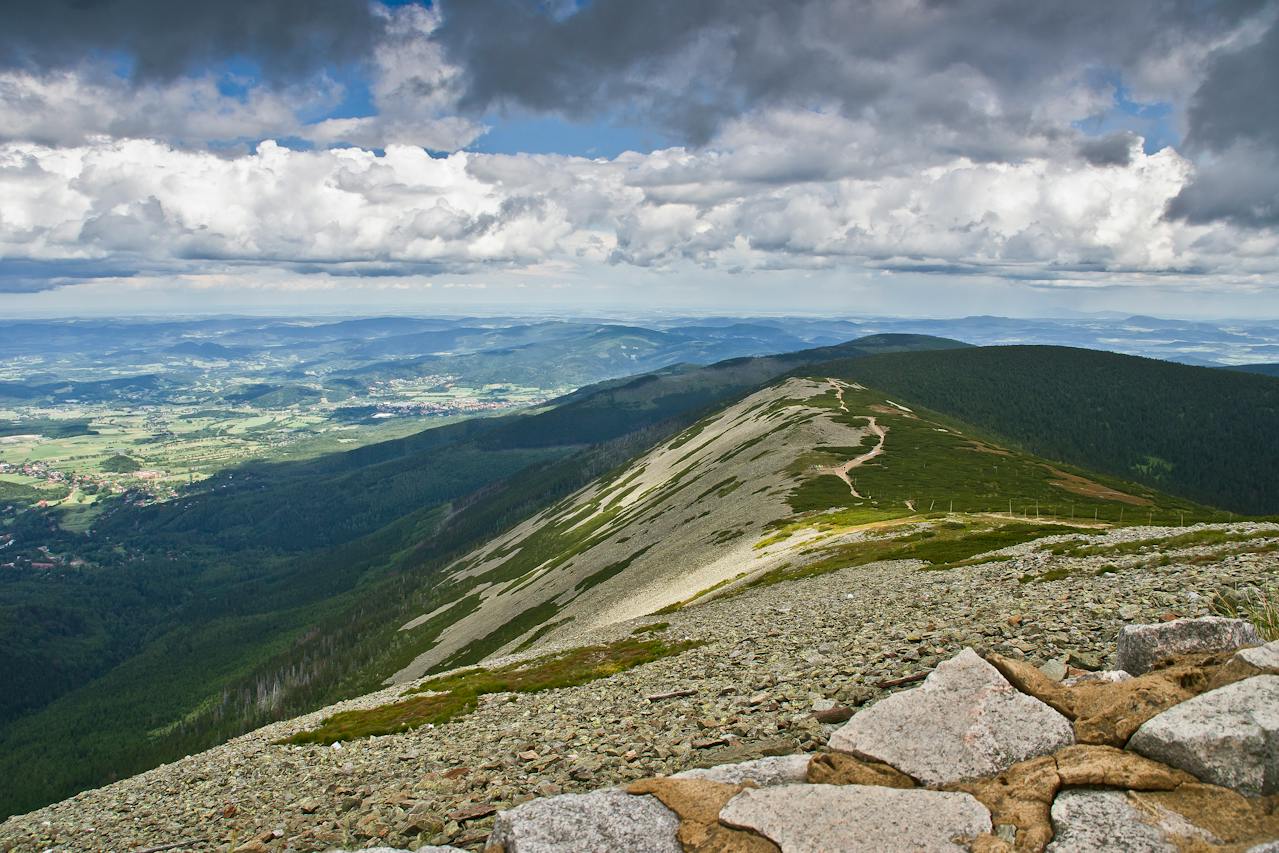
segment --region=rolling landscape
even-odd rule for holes
[[[1126,3],[868,0],[219,0],[48,0],[7,4],[0,29],[0,853],[1276,853],[1279,839],[1279,98],[1279,0],[1132,0]]]

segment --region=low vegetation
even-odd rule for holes
[[[782,566],[763,574],[746,584],[745,589],[819,575],[849,567],[881,561],[912,559],[929,563],[933,569],[944,569],[963,564],[975,556],[1043,537],[1073,532],[1072,528],[1057,524],[1004,523],[984,521],[969,523],[950,522],[919,524],[902,527],[902,533],[842,544],[819,552],[817,559],[803,564]]]
[[[1228,597],[1220,595],[1215,598],[1212,604],[1213,610],[1223,616],[1248,620],[1256,626],[1263,640],[1268,642],[1279,640],[1279,586],[1274,586],[1261,590],[1250,590]]]
[[[430,680],[407,692],[405,700],[375,708],[342,712],[324,720],[319,728],[294,735],[285,742],[297,744],[328,744],[362,737],[399,732],[429,724],[440,724],[474,709],[481,695],[499,693],[530,693],[573,686],[608,677],[639,665],[682,652],[700,644],[690,641],[669,644],[661,640],[628,638],[610,644],[578,648],[494,669],[475,668]],[[656,626],[645,626],[652,630],[661,630]]]

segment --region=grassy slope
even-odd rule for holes
[[[882,391],[847,388],[840,397],[833,391],[806,401],[833,419],[860,426],[870,414],[887,430],[883,454],[856,469],[859,498],[839,479],[818,473],[818,467],[842,461],[869,448],[816,447],[801,459],[802,473],[789,499],[794,515],[778,521],[756,546],[776,548],[794,542],[793,561],[747,580],[736,590],[788,581],[880,560],[914,559],[945,569],[990,551],[1045,537],[1127,522],[1207,520],[1215,514],[1213,510],[1147,488],[1055,464],[970,437],[967,426],[919,408],[909,412],[891,405]],[[651,659],[643,645],[632,640],[618,643],[616,653],[596,647],[577,649],[492,670],[483,668],[429,681],[385,706],[336,714],[317,728],[292,738],[298,743],[327,743],[442,722],[473,709],[477,695],[487,692],[542,689],[611,674],[618,667],[595,665],[636,652],[640,661]],[[596,500],[564,509],[564,514],[524,540],[492,580],[514,582],[531,570],[551,572],[581,550],[583,542],[606,532],[610,511]],[[439,669],[473,662],[540,623],[558,625],[556,608],[535,605],[515,620],[499,640],[444,662]],[[705,424],[703,419],[670,442],[677,447],[695,444]],[[802,402],[782,400],[759,410],[756,417],[765,419]],[[622,488],[636,475],[624,467],[603,480]],[[708,489],[697,500],[708,504],[723,495]],[[877,535],[866,540],[844,537],[873,529]],[[587,515],[597,515],[593,523],[579,523]],[[939,501],[944,511],[928,512]],[[1015,511],[1005,515],[1008,501]]]
[[[1035,454],[1070,462],[1241,513],[1279,513],[1279,443],[1273,439],[1279,427],[1279,383],[1267,377],[1100,352],[1058,347],[1015,346],[966,349],[945,353],[909,353],[871,358],[830,367],[838,375],[876,387],[962,420]]]

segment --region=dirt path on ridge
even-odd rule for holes
[[[862,416],[867,422],[867,429],[878,438],[877,444],[871,450],[837,466],[823,466],[818,469],[819,473],[837,476],[846,483],[853,497],[860,499],[866,497],[858,492],[848,472],[883,454],[887,429],[878,423],[874,415]],[[841,411],[849,412],[843,398],[843,386],[836,379],[828,377],[828,381],[836,392]]]

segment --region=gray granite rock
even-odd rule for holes
[[[692,778],[734,784],[750,781],[762,786],[806,782],[807,770],[811,756],[807,754],[783,756],[769,757],[733,764],[721,765],[709,768],[689,770],[674,774],[674,778]]]
[[[1172,812],[1151,813],[1134,806],[1127,793],[1121,791],[1090,789],[1065,790],[1055,798],[1051,810],[1054,838],[1046,849],[1047,853],[1086,853],[1123,850],[1127,853],[1173,853],[1181,849],[1175,842],[1175,838],[1197,838],[1210,844],[1219,841]]]
[[[1174,706],[1144,723],[1130,739],[1128,748],[1148,757],[1187,771],[1204,781],[1232,788],[1248,794],[1267,794],[1279,792],[1279,676],[1265,675],[1247,679],[1207,692]]]
[[[1226,651],[1242,647],[1259,645],[1262,641],[1254,626],[1245,620],[1210,616],[1194,619],[1178,619],[1163,623],[1125,626],[1121,629],[1118,640],[1118,668],[1134,675],[1144,674],[1158,661],[1171,656],[1188,653]]]
[[[1247,849],[1244,853],[1279,853],[1279,840],[1263,842]]]
[[[1015,689],[996,669],[968,648],[937,666],[920,687],[887,697],[857,714],[830,737],[829,747],[863,758],[884,762],[926,784],[939,785],[996,773],[1017,762],[1053,752],[1074,742],[1072,725],[1065,717],[1040,701]]]
[[[1234,659],[1260,671],[1272,673],[1279,673],[1279,641],[1273,641],[1260,646],[1242,649],[1234,655]]]
[[[569,794],[534,800],[498,814],[486,850],[501,850],[505,853],[612,853],[623,850],[635,853],[682,853],[682,848],[676,837],[678,822],[676,815],[652,797],[631,795],[612,789],[583,794]]]
[[[733,797],[720,813],[721,823],[754,831],[777,843],[787,853],[854,853],[889,850],[936,851],[967,851],[967,842],[992,829],[988,810],[969,794],[855,785],[785,785],[759,789],[748,789]]]

